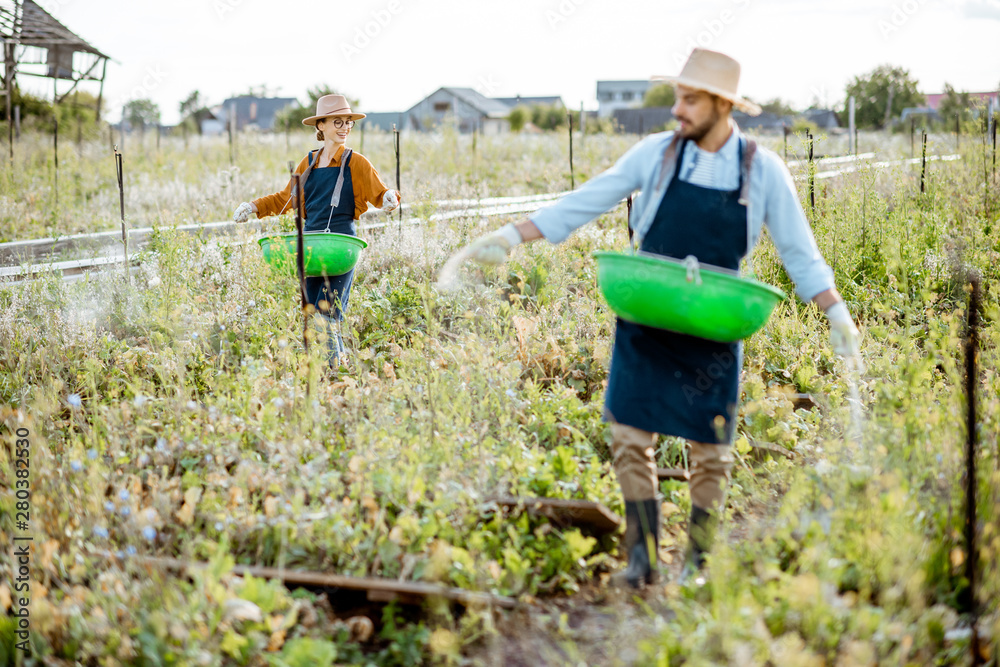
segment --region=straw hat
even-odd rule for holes
[[[316,115],[306,118],[301,122],[305,125],[315,126],[318,120],[329,117],[336,116],[345,116],[352,120],[360,120],[367,116],[362,113],[353,113],[344,95],[331,94],[320,97],[317,101],[316,106]]]
[[[758,105],[736,94],[741,70],[739,63],[734,59],[721,53],[700,48],[694,48],[680,74],[676,76],[653,76],[652,80],[672,83],[705,91],[731,101],[735,107],[752,116],[758,116],[762,110]]]

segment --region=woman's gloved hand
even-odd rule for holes
[[[248,220],[250,213],[256,213],[258,209],[256,207],[252,202],[243,202],[235,209],[233,216],[233,221],[239,223],[245,222]]]
[[[399,206],[401,199],[400,193],[397,191],[389,189],[383,196],[383,204],[381,210],[387,213],[394,211]]]
[[[856,357],[859,353],[859,333],[843,301],[838,301],[828,308],[826,312],[830,325],[831,344],[836,353],[845,357]]]

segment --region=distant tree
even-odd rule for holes
[[[516,132],[520,132],[524,127],[528,119],[529,110],[522,106],[516,106],[510,113],[508,117],[511,131]]]
[[[198,90],[194,90],[179,104],[179,110],[182,118],[189,116],[204,108],[205,106],[203,98]]]
[[[673,84],[664,83],[653,86],[647,90],[643,100],[643,107],[649,108],[656,107],[672,107],[675,102],[675,90]]]
[[[128,101],[123,108],[123,119],[134,127],[138,126],[144,132],[146,124],[158,124],[161,116],[158,105],[149,99],[144,98]]]
[[[904,108],[921,106],[926,98],[919,92],[917,80],[910,77],[909,71],[902,68],[889,65],[881,65],[867,74],[856,76],[846,88],[846,98],[855,97],[856,121],[857,126],[863,128],[884,128],[894,118],[899,116]]]
[[[193,90],[179,105],[179,109],[181,117],[181,125],[186,127],[187,131],[201,133],[201,120],[209,115],[209,113],[204,99],[198,90]]]
[[[962,121],[966,121],[970,119],[974,105],[971,95],[967,92],[958,92],[948,83],[944,83],[944,95],[939,104],[937,111],[943,122],[950,127],[954,123],[956,116],[960,117]]]
[[[533,105],[531,108],[531,122],[540,129],[547,130],[553,130],[565,126],[567,122],[567,112],[565,107],[560,104],[555,105]],[[576,118],[573,124],[577,127]]]

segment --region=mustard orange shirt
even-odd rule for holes
[[[383,204],[383,196],[389,190],[367,158],[357,152],[353,152],[349,162],[355,201],[354,220],[359,219],[362,214],[368,210],[368,202],[380,209]],[[294,212],[294,202],[290,202],[291,196],[292,178],[282,191],[252,200],[257,209],[257,217],[262,218],[268,216]],[[334,167],[340,166],[346,145],[339,145],[329,166]],[[302,174],[308,166],[308,155],[300,161],[295,170],[295,174]],[[308,187],[309,178],[306,182]]]

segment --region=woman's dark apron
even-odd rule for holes
[[[344,150],[340,166],[311,169],[303,189],[306,218],[304,230],[308,232],[326,231],[356,236],[354,220],[355,203],[351,172],[348,166],[352,152],[349,148]],[[354,270],[337,276],[319,277],[306,277],[306,297],[321,313],[341,322],[347,307]],[[333,206],[331,199],[335,192],[342,172],[338,202]],[[313,167],[314,153],[309,152],[309,166]],[[324,301],[330,306],[325,309],[319,305]]]
[[[651,432],[682,437],[696,442],[730,444],[734,433],[742,358],[742,342],[723,343],[628,322],[618,318],[605,404],[606,417],[616,422]],[[686,141],[682,141],[676,163],[677,167],[649,230],[639,247],[643,251],[680,259],[693,254],[700,263],[736,270],[747,249],[747,207],[739,203],[740,189],[728,191],[702,187],[682,181],[679,176]],[[740,187],[743,182],[743,145],[740,141]]]

